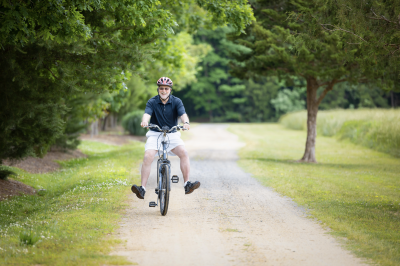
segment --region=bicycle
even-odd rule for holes
[[[171,188],[170,184],[170,180],[172,180],[172,183],[179,183],[179,178],[176,174],[170,178],[171,172],[171,164],[168,158],[167,148],[169,143],[166,141],[167,133],[171,133],[175,130],[187,130],[179,125],[175,126],[170,129],[168,126],[165,126],[161,129],[158,125],[151,124],[145,128],[149,128],[156,129],[163,134],[160,134],[163,138],[161,142],[162,148],[162,152],[160,155],[160,148],[158,151],[159,158],[157,162],[157,182],[158,186],[156,187],[155,192],[158,196],[157,199],[157,203],[153,201],[149,203],[149,207],[157,207],[160,199],[160,209],[161,215],[165,216],[167,214],[169,202],[169,196]]]

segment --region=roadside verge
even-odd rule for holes
[[[132,171],[139,162],[142,156],[144,144],[137,142],[122,146],[115,146],[89,141],[83,141],[79,148],[89,157],[74,159],[60,163],[62,167],[59,171],[45,174],[31,174],[17,168],[12,169],[17,173],[15,179],[33,187],[39,192],[35,195],[26,195],[12,198],[1,202],[0,207],[0,259],[3,265],[76,265],[129,264],[124,258],[108,255],[112,246],[117,242],[110,234],[118,227],[118,222],[126,205],[125,200],[131,183],[139,177],[137,171]]]
[[[229,130],[239,136],[246,145],[239,152],[240,159],[237,163],[248,172],[253,174],[263,185],[273,188],[279,193],[289,197],[299,204],[309,209],[309,213],[320,221],[323,225],[332,229],[331,234],[340,237],[345,237],[345,245],[357,255],[371,260],[380,265],[400,265],[400,248],[398,240],[400,239],[400,221],[399,217],[400,203],[399,193],[400,181],[398,174],[400,170],[399,159],[392,156],[352,144],[347,141],[339,141],[333,138],[317,137],[317,154],[318,164],[297,163],[304,150],[305,132],[286,129],[276,124],[232,124]]]

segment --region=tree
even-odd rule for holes
[[[305,2],[300,0],[286,1],[277,1],[260,0],[251,2],[257,20],[246,32],[238,37],[233,37],[236,42],[251,48],[252,53],[245,53],[235,56],[235,59],[241,63],[233,64],[233,74],[240,78],[248,78],[275,75],[290,83],[293,76],[301,77],[306,81],[307,95],[307,140],[304,154],[300,161],[307,162],[316,162],[315,152],[316,136],[316,120],[319,106],[326,94],[334,88],[335,84],[345,81],[354,82],[360,80],[363,76],[353,55],[356,51],[344,49],[343,44],[346,37],[329,34],[315,21],[321,18],[335,20],[335,14],[331,14],[325,3],[317,0]],[[322,92],[317,94],[319,87],[324,87]]]
[[[358,50],[354,54],[355,60],[360,66],[363,71],[368,73],[369,79],[376,80],[380,88],[387,90],[395,90],[400,91],[399,81],[400,53],[400,1],[386,1],[328,0],[326,4],[328,11],[336,18],[333,20],[328,17],[321,17],[315,19],[315,23],[320,26],[323,30],[333,35],[341,36],[347,38],[343,42],[344,49],[351,50]]]
[[[278,94],[280,90],[288,90],[292,91],[294,86],[296,87],[300,86],[305,88],[304,84],[298,78],[294,77],[288,87],[285,81],[280,81],[275,77],[262,78],[257,80],[241,80],[230,75],[230,63],[233,59],[231,54],[239,54],[252,51],[242,45],[238,45],[228,40],[226,35],[233,32],[228,28],[219,28],[214,30],[200,29],[194,36],[196,43],[209,45],[212,50],[204,57],[199,65],[202,69],[196,73],[197,81],[176,93],[178,97],[182,98],[187,108],[186,112],[193,118],[202,120],[230,122],[252,122],[275,121],[279,118],[279,114],[292,110],[294,108],[287,108],[278,104],[274,106],[271,102]]]
[[[246,89],[242,93],[241,97],[247,99],[241,103],[237,107],[237,111],[241,113],[243,122],[257,122],[276,121],[276,111],[273,106],[271,102],[277,96],[279,89],[286,87],[275,77],[268,77],[255,81],[251,79],[245,82]]]
[[[153,96],[152,90],[153,86],[147,86],[143,79],[136,75],[134,75],[126,84],[128,89],[126,97],[124,99],[124,103],[118,113],[118,118],[121,120],[123,116],[133,111],[138,110],[144,110],[147,102],[149,98]]]
[[[199,45],[205,45],[210,48],[203,52],[204,56],[199,65],[200,69],[197,73],[195,82],[186,87],[182,92],[178,92],[177,96],[182,98],[190,104],[187,104],[189,113],[196,116],[206,114],[208,117],[209,121],[243,121],[241,112],[237,107],[246,100],[242,96],[245,86],[243,81],[229,75],[229,54],[242,49],[247,50],[247,48],[240,45],[236,45],[226,39],[226,33],[233,30],[227,27],[212,30],[206,29],[201,29],[194,35],[195,43]]]
[[[172,36],[177,25],[175,18],[179,16],[173,12],[180,4],[175,2],[151,0],[102,1],[92,0],[82,2],[78,1],[3,1],[0,5],[0,61],[3,69],[0,75],[2,97],[0,101],[0,161],[5,158],[18,159],[30,155],[42,155],[55,140],[63,134],[67,98],[85,92],[100,93],[118,91],[125,88],[126,72],[136,73],[144,61],[150,60],[159,51],[160,45],[166,38]],[[200,17],[215,25],[232,24],[237,31],[242,31],[253,18],[250,8],[244,0],[233,2],[225,0],[215,1],[200,0],[189,2],[191,6],[196,6]]]
[[[209,45],[201,43],[194,44],[192,35],[185,32],[181,32],[164,40],[166,41],[160,44],[159,52],[153,56],[158,59],[156,60],[147,61],[143,65],[143,70],[140,74],[143,78],[145,80],[149,82],[153,88],[156,88],[155,83],[161,76],[165,76],[168,72],[168,77],[172,79],[174,83],[174,90],[179,90],[192,82],[196,81],[196,75],[199,69],[198,64],[210,50]]]
[[[125,2],[119,5],[119,1],[104,3],[96,1],[88,1],[83,4],[62,1],[18,2],[2,2],[1,22],[0,27],[1,43],[0,59],[3,68],[0,74],[1,85],[0,124],[1,148],[0,161],[5,158],[18,159],[30,155],[43,155],[51,144],[63,134],[66,107],[64,98],[80,91],[103,91],[121,89],[125,77],[123,70],[144,57],[139,53],[132,53],[133,48],[145,43],[147,39],[158,33],[159,26],[150,26],[147,36],[139,31],[144,28],[143,15],[158,15],[167,22],[162,24],[161,31],[167,29],[172,25],[172,19],[165,19],[165,14],[157,9],[154,1],[147,2],[148,6],[135,7],[135,3]],[[129,34],[123,27],[132,26],[136,24],[138,30]],[[127,48],[125,44],[130,42],[134,44]]]

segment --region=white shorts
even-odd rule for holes
[[[162,134],[164,134],[161,132],[149,131],[146,134],[147,140],[145,146],[145,151],[150,150],[160,150],[162,153],[162,146],[161,142],[163,138]],[[167,135],[165,139],[169,144],[168,146],[167,144],[167,149],[168,155],[172,156],[176,156],[171,150],[175,148],[180,145],[184,145],[184,143],[182,139],[181,138],[181,134],[180,132],[177,132],[173,133],[167,133]],[[155,156],[159,156],[157,152]]]

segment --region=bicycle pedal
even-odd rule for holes
[[[158,205],[153,201],[151,202],[149,202],[149,207],[155,207]]]
[[[172,179],[172,183],[178,183],[179,181],[179,177],[177,175],[173,175],[171,181]]]
[[[157,194],[159,193],[159,189],[157,187],[155,190],[156,195]]]

